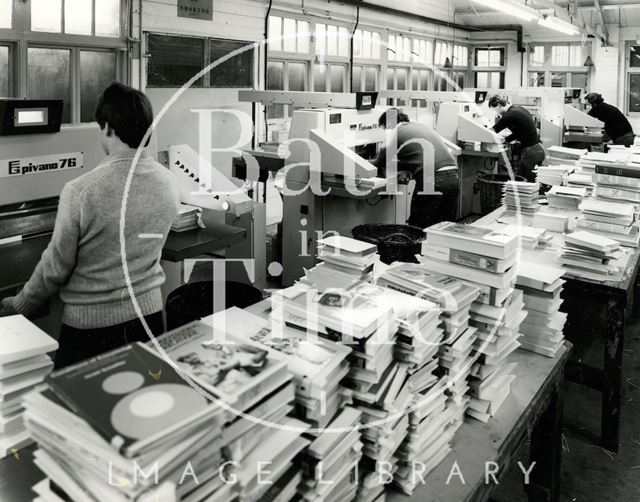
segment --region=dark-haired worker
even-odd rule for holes
[[[95,169],[67,183],[61,192],[56,220],[51,240],[29,280],[18,295],[3,300],[1,314],[19,313],[28,316],[58,293],[63,304],[63,316],[55,367],[60,368],[134,341],[148,340],[147,333],[138,317],[128,290],[121,260],[120,217],[126,182],[137,150],[153,120],[152,107],[147,97],[139,91],[115,82],[105,89],[98,100],[95,116],[100,128],[100,140],[106,156]],[[170,173],[143,149],[128,188],[125,221],[125,245],[129,276],[135,298],[148,326],[155,335],[163,332],[161,286],[165,279],[160,263],[161,252],[167,235],[178,211],[179,197]],[[165,239],[140,239],[141,233],[162,235]]]
[[[635,135],[631,126],[627,118],[619,109],[605,102],[601,94],[595,93],[590,93],[585,96],[585,100],[590,107],[588,114],[604,123],[604,129],[606,134],[615,145],[623,145],[630,148],[634,143]]]
[[[515,174],[525,177],[527,181],[534,182],[536,178],[534,168],[544,163],[546,159],[546,152],[541,142],[534,120],[529,111],[522,107],[512,104],[498,96],[494,96],[489,99],[488,106],[496,111],[500,117],[492,129],[497,133],[509,128],[511,134],[505,138],[505,142],[519,141],[522,147],[520,158]]]
[[[387,159],[387,152],[394,143],[397,154],[397,168],[399,177],[408,174],[415,180],[416,185],[411,202],[409,224],[423,229],[442,221],[456,221],[459,203],[459,177],[455,159],[439,135],[431,128],[424,124],[410,121],[406,114],[394,107],[383,113],[379,119],[379,127],[393,130],[389,144],[381,149],[377,157],[372,162],[378,169],[380,176],[385,177],[387,163],[393,159]],[[424,169],[433,163],[434,167],[435,177],[434,190],[442,194],[420,194],[424,189]],[[417,141],[423,140],[433,146],[434,156],[433,162],[424,159],[424,149]]]

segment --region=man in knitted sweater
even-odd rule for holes
[[[163,332],[161,286],[165,279],[160,263],[161,251],[179,206],[178,193],[170,172],[152,159],[146,150],[142,151],[131,178],[130,187],[126,186],[136,152],[153,120],[151,104],[142,92],[115,82],[105,89],[98,100],[95,117],[100,127],[101,143],[107,155],[95,169],[67,183],[61,192],[56,220],[51,240],[29,280],[18,296],[3,299],[0,314],[20,313],[28,317],[57,293],[63,303],[63,316],[55,367],[60,368],[136,340],[148,340],[147,333],[137,315],[128,288],[122,263],[120,225],[123,199],[126,195],[126,209],[124,221],[124,245],[128,273],[136,301],[150,329],[156,334]],[[141,234],[156,234],[163,237],[158,239],[141,238]]]

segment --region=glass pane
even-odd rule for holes
[[[404,47],[403,40],[401,36],[397,36],[395,37],[396,57],[396,61],[404,61],[405,56],[404,55]]]
[[[9,65],[9,47],[4,46],[0,46],[0,97],[9,97],[10,68]]]
[[[31,29],[34,31],[57,32],[61,32],[62,20],[62,0],[32,0],[31,5]]]
[[[543,72],[529,72],[529,86],[532,87],[544,87],[545,81],[545,73]]]
[[[532,46],[530,49],[529,66],[541,66],[544,64],[544,60],[545,50],[544,46]]]
[[[372,32],[372,59],[380,59],[381,55],[381,37],[379,33],[374,32],[373,34]]]
[[[324,24],[316,24],[316,54],[321,55],[326,55],[326,28]]]
[[[406,69],[402,68],[399,68],[396,70],[397,74],[397,89],[400,90],[406,90],[407,88],[407,83],[408,73]]]
[[[499,49],[497,50],[490,50],[489,59],[489,66],[492,67],[499,67],[503,65],[502,54],[503,56],[503,51]]]
[[[412,70],[411,75],[411,90],[419,90],[419,72],[416,70]]]
[[[210,87],[221,88],[252,88],[254,85],[254,50],[251,46],[251,42],[242,41],[220,40],[212,39],[210,42],[210,62],[212,63],[234,51],[246,48],[245,50],[221,63],[212,68],[210,72]]]
[[[349,57],[350,51],[350,37],[349,32],[346,28],[340,27],[339,30],[339,56],[345,57]],[[370,40],[369,45],[370,47]]]
[[[395,37],[396,36],[390,35],[389,34],[388,41],[388,48],[387,46],[388,60],[393,62],[396,58]]]
[[[296,52],[296,40],[297,36],[296,25],[296,20],[289,18],[283,18],[283,50],[286,52]]]
[[[362,76],[362,66],[354,65],[352,68],[352,92],[358,92],[362,90],[362,86],[361,82]]]
[[[465,84],[465,73],[463,72],[456,72],[454,75],[454,81],[456,85],[457,86],[453,89],[455,90],[461,90],[464,88]]]
[[[362,57],[363,51],[363,39],[362,30],[356,30],[353,37],[353,44],[354,58],[358,58]]]
[[[640,112],[640,74],[629,74],[629,112]]]
[[[550,63],[554,66],[567,66],[569,61],[569,46],[565,45],[560,46],[552,46],[551,55],[552,62]]]
[[[115,52],[80,51],[80,81],[81,103],[81,122],[94,122],[94,113],[97,102],[98,96],[107,85],[116,80],[116,57]]]
[[[640,67],[640,45],[632,45],[631,47],[630,45],[629,59],[630,63],[630,67]]]
[[[344,92],[345,90],[346,71],[346,67],[341,65],[332,65],[330,69],[331,88],[331,92]]]
[[[489,84],[489,73],[487,72],[477,72],[476,75],[476,87],[481,88],[486,88],[490,87]]]
[[[587,74],[585,73],[571,73],[571,84],[570,82],[571,87],[576,88],[586,89],[587,87]]]
[[[85,35],[91,35],[92,25],[92,2],[84,0],[65,0],[65,33]]]
[[[284,62],[275,62],[269,61],[267,67],[267,90],[284,90]],[[272,119],[283,118],[285,113],[284,109],[284,105],[270,105],[266,107],[267,109],[267,118]]]
[[[298,52],[306,54],[310,52],[310,32],[309,23],[306,21],[298,21]]]
[[[153,34],[148,36],[148,48],[149,56],[148,60],[147,85],[157,87],[180,87],[188,81],[204,68],[204,40],[196,38],[171,36]],[[194,86],[202,86],[202,78],[194,83]]]
[[[0,0],[0,11],[3,15],[0,15],[0,28],[4,28],[8,29],[12,28],[12,20],[13,0]]]
[[[389,90],[393,90],[396,88],[395,85],[394,77],[395,73],[394,69],[388,67],[387,72],[387,89]]]
[[[411,40],[408,38],[403,38],[403,42],[404,46],[403,55],[404,59],[403,60],[408,62],[411,61]]]
[[[63,99],[63,105],[62,122],[67,123],[71,122],[70,105],[70,51],[61,49],[29,48],[27,66],[28,99]]]
[[[429,74],[430,72],[426,70],[421,70],[420,73],[420,90],[429,90]]]
[[[120,20],[120,0],[95,0],[95,36],[116,37],[120,37],[120,28],[119,24]]]
[[[369,59],[373,58],[372,57],[372,45],[371,32],[369,31],[364,31],[363,36],[363,57]]]
[[[489,65],[489,51],[486,49],[476,49],[475,65],[479,67],[488,67]]]
[[[569,66],[582,66],[584,61],[582,57],[582,46],[578,45],[571,45],[569,53]]]
[[[288,91],[306,91],[306,63],[295,63],[291,62],[288,66]]]
[[[567,73],[552,73],[551,76],[551,87],[567,87]]]
[[[369,92],[370,91],[376,91],[378,88],[378,68],[374,67],[367,67],[365,75],[365,91]]]
[[[327,54],[334,56],[338,54],[337,27],[334,25],[327,25]]]
[[[269,16],[268,37],[269,35],[269,50],[276,51],[282,51],[282,41],[281,37],[282,33],[282,19],[277,16]]]
[[[326,65],[322,64],[322,65],[315,64],[314,67],[314,92],[326,92]],[[354,76],[356,72],[356,68],[354,66]]]

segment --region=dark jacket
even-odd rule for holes
[[[633,129],[625,115],[617,108],[607,103],[601,103],[592,107],[588,114],[604,123],[605,132],[610,139],[614,140],[629,133],[633,133]]]
[[[507,143],[518,139],[524,148],[540,143],[540,138],[533,118],[527,109],[513,104],[500,118],[496,123],[492,129],[497,133],[508,128],[512,134],[506,138]]]

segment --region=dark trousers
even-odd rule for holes
[[[635,137],[635,133],[631,132],[624,135],[613,140],[613,144],[616,145],[623,145],[626,147],[631,147],[634,143]]]
[[[141,321],[137,318],[115,326],[92,329],[78,329],[62,324],[59,340],[59,348],[56,354],[54,368],[59,369],[137,341],[144,342],[149,341],[149,337]],[[164,325],[161,311],[144,317],[149,328],[154,335],[161,335],[164,331]]]
[[[410,217],[407,223],[423,229],[443,221],[457,221],[459,201],[459,180],[457,170],[452,169],[450,170],[435,172],[435,191],[441,192],[441,195],[419,195],[419,192],[423,190],[422,180],[416,180],[416,185],[411,203]]]
[[[525,178],[529,182],[535,182],[536,178],[536,174],[534,170],[535,167],[543,164],[546,159],[546,152],[542,144],[538,142],[538,144],[523,148],[520,155],[520,159],[516,174]]]

